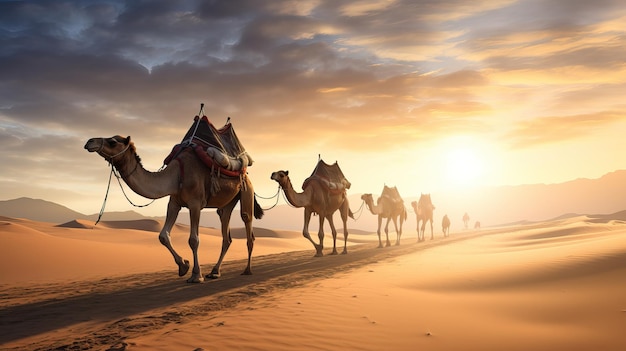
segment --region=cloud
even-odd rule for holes
[[[506,137],[510,146],[516,148],[524,148],[545,145],[545,144],[562,142],[589,135],[601,128],[605,128],[617,122],[626,120],[626,112],[604,111],[595,113],[566,116],[551,116],[536,118],[525,121],[518,122],[515,127]]]

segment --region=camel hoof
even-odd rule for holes
[[[316,257],[323,257],[323,253],[319,252],[318,252],[313,256]]]
[[[338,255],[338,253],[335,249],[334,251],[332,251],[330,255]]]
[[[242,275],[252,275],[252,273],[250,269],[248,269],[244,270],[241,274]]]
[[[187,283],[201,283],[205,280],[204,279],[201,275],[197,274],[192,274],[192,278],[191,276],[188,280],[187,278]]]
[[[348,254],[347,250],[345,250],[340,254],[344,255]]]
[[[184,261],[181,265],[181,263],[178,264],[179,268],[178,276],[185,276],[188,271],[190,267],[189,262],[188,260],[184,260]]]

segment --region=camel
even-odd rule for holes
[[[467,212],[465,212],[462,219],[463,219],[465,229],[468,229],[468,225],[470,218]]]
[[[445,214],[442,220],[442,229],[444,236],[445,237],[449,236],[449,231],[451,223],[449,217],[446,215]]]
[[[476,221],[474,227],[474,229],[479,229],[481,228],[481,224],[480,221]]]
[[[411,203],[413,208],[416,215],[417,220],[418,242],[424,241],[426,239],[424,237],[426,222],[430,220],[431,236],[431,240],[435,239],[434,238],[433,229],[433,211],[435,207],[432,203],[430,194],[421,194],[419,201],[414,201]],[[422,221],[421,229],[420,226],[420,221]]]
[[[160,171],[152,172],[145,170],[130,138],[117,135],[109,138],[90,138],[83,147],[90,152],[96,152],[117,169],[121,177],[132,190],[143,197],[154,199],[170,196],[164,225],[159,234],[159,240],[171,253],[178,268],[179,277],[185,276],[189,269],[189,261],[182,258],[173,248],[170,241],[170,232],[182,207],[188,207],[190,215],[190,233],[188,241],[193,253],[193,267],[191,277],[187,279],[187,283],[200,283],[206,278],[217,278],[221,275],[220,270],[223,259],[232,241],[229,226],[230,218],[235,205],[240,201],[241,217],[244,222],[247,236],[248,258],[247,265],[242,275],[251,275],[251,258],[254,242],[252,223],[253,218],[261,219],[263,211],[256,201],[252,184],[245,172],[239,177],[230,177],[213,173],[189,148],[185,148],[172,160],[177,162]],[[203,208],[216,208],[221,221],[222,245],[220,257],[209,275],[202,277],[198,258],[200,213]]]
[[[363,194],[361,197],[372,214],[378,216],[378,224],[377,233],[379,240],[379,248],[383,247],[381,236],[381,227],[383,218],[387,219],[385,227],[386,241],[386,246],[389,247],[390,243],[388,232],[388,228],[390,221],[393,221],[394,227],[396,231],[397,237],[395,245],[399,245],[402,232],[403,223],[407,218],[407,213],[402,199],[396,187],[391,188],[385,185],[380,197],[377,200],[377,205],[374,205],[372,194]],[[400,225],[398,230],[398,217]]]
[[[338,209],[343,223],[344,241],[344,246],[342,254],[348,254],[347,245],[348,234],[347,225],[347,220],[348,216],[354,219],[353,214],[350,209],[345,189],[349,188],[349,182],[342,191],[331,191],[325,183],[324,179],[316,177],[310,177],[303,187],[303,193],[297,193],[294,189],[287,170],[279,170],[271,174],[271,179],[276,181],[283,190],[288,202],[293,206],[299,208],[304,208],[304,219],[303,236],[311,242],[316,250],[315,258],[323,256],[324,222],[326,218],[331,228],[333,240],[333,249],[331,255],[338,254],[336,247],[337,232],[334,225],[333,215]],[[314,241],[311,237],[308,228],[312,213],[317,213],[319,216],[319,227],[318,232],[319,244]]]

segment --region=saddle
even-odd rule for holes
[[[312,180],[315,180],[322,184],[329,192],[335,194],[344,192],[350,188],[351,184],[344,176],[337,162],[331,165],[327,164],[320,158],[311,175],[303,183],[302,188],[303,190],[309,185]]]
[[[181,143],[175,145],[170,153],[164,160],[164,164],[167,165],[186,149],[190,148],[206,166],[213,170],[216,169],[220,173],[227,176],[236,177],[246,173],[246,167],[253,165],[253,160],[247,152],[239,140],[229,119],[223,127],[218,129],[210,122],[206,116],[201,117],[195,115],[194,122],[184,137]]]

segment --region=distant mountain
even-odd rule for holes
[[[0,215],[8,217],[21,218],[37,221],[61,224],[81,219],[85,220],[96,221],[99,214],[86,215],[63,206],[56,203],[40,199],[35,199],[23,197],[15,199],[0,201]],[[123,211],[121,212],[107,212],[103,215],[102,220],[113,221],[118,221],[144,219],[162,219],[162,217],[147,217],[133,211]]]
[[[53,202],[37,199],[24,197],[16,199],[0,201],[0,215],[15,218],[23,218],[42,222],[63,223],[76,219],[86,219],[85,215]]]

